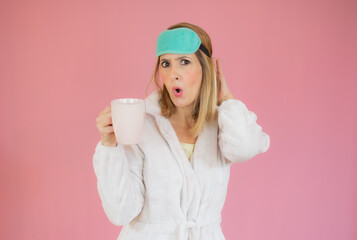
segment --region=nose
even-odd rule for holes
[[[170,79],[177,80],[178,80],[180,75],[178,70],[177,67],[172,66],[170,70]]]

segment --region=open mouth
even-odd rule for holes
[[[182,96],[183,92],[184,91],[180,88],[176,87],[174,87],[173,90],[174,95],[177,97],[178,97]]]

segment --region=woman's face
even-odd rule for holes
[[[202,68],[196,55],[194,53],[190,54],[164,54],[160,56],[159,73],[160,77],[168,91],[172,100],[176,107],[184,107],[191,106],[198,95],[202,80]]]

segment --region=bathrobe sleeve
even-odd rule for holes
[[[262,127],[256,123],[257,117],[253,112],[249,111],[243,102],[235,99],[228,99],[221,104],[218,108],[218,126],[219,124],[218,142],[221,153],[228,163],[231,164],[237,162],[242,162],[250,159],[256,155],[265,152],[269,148],[270,142],[270,137],[266,133],[262,131]]]
[[[144,154],[137,145],[132,145],[124,146],[119,144],[115,147],[104,146],[101,140],[96,147],[93,159],[94,170],[97,178],[97,186],[104,210],[107,216],[112,223],[116,225],[123,225],[130,222],[133,219],[140,213],[144,202],[145,186],[143,182],[143,176],[142,172],[143,168]]]

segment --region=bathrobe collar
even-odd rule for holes
[[[153,92],[146,98],[146,111],[147,113],[152,115],[155,116],[155,114],[160,114],[161,112],[160,105],[159,107],[159,102],[158,102],[160,97],[159,92],[159,90],[157,90]]]
[[[161,109],[159,103],[160,94],[158,89],[149,95],[146,99],[146,113],[154,117],[157,125],[162,135],[168,143],[174,152],[178,152],[183,159],[187,158],[182,148],[174,130],[169,120],[165,117],[161,115]],[[191,159],[194,158],[196,153],[201,157],[207,153],[215,158],[217,157],[217,136],[218,132],[217,119],[218,116],[216,111],[215,121],[212,127],[207,121],[199,135],[195,145],[195,149]],[[189,160],[185,162],[190,163]],[[193,163],[195,161],[190,161]]]

